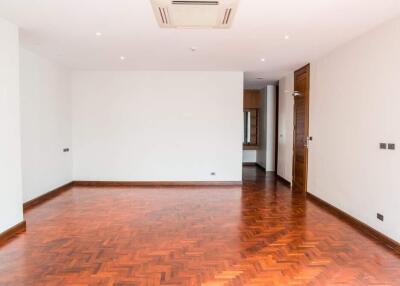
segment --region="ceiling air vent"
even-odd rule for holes
[[[224,17],[222,21],[222,25],[228,25],[230,22],[232,12],[232,8],[229,8],[225,10]]]
[[[219,1],[172,1],[172,4],[177,5],[218,5],[219,3]]]
[[[159,23],[160,27],[167,28],[227,28],[231,27],[237,6],[239,0],[221,0],[217,1],[195,0],[183,0],[179,1],[163,0],[150,0],[158,23]]]
[[[166,8],[158,7],[159,16],[161,21],[162,25],[168,25],[170,21],[169,22],[169,18],[168,9]]]

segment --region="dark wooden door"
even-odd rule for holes
[[[297,191],[306,192],[307,190],[307,178],[308,156],[308,132],[309,110],[309,90],[310,70],[310,66],[308,65],[294,72],[294,123],[293,158],[293,190]]]

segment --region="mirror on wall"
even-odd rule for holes
[[[257,146],[258,142],[258,109],[254,108],[250,108],[248,109],[244,109],[244,129],[243,144],[246,146]]]

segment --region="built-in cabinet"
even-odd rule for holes
[[[260,138],[259,131],[259,114],[261,107],[262,103],[261,92],[260,90],[244,90],[243,107],[244,128],[243,141],[243,150],[256,150],[259,145],[259,136]]]

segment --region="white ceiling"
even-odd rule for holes
[[[238,10],[232,28],[227,30],[161,29],[157,23],[149,0],[0,0],[0,16],[20,26],[22,44],[29,49],[74,69],[119,69],[146,70],[238,70],[245,71],[246,87],[261,88],[267,80],[272,81],[277,80],[292,70],[300,67],[304,64],[327,53],[339,45],[400,14],[400,0],[240,0]],[[286,34],[291,35],[289,40],[283,39]],[[191,52],[191,46],[197,47],[197,51]],[[102,36],[96,37],[95,32],[101,32]],[[119,60],[122,55],[127,58],[123,61]],[[265,62],[261,62],[260,58],[265,58]],[[255,80],[261,76],[264,80]]]

